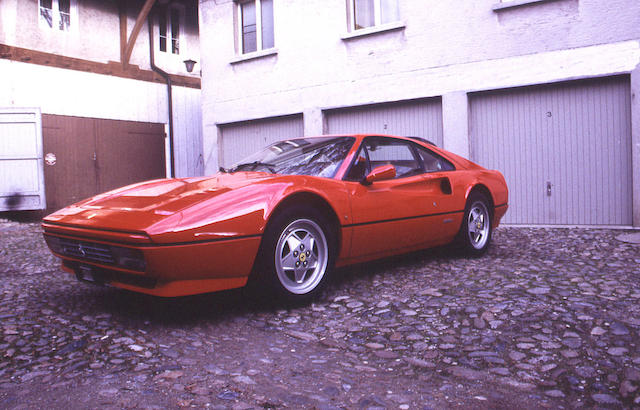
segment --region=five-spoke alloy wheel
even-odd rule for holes
[[[311,219],[296,219],[283,229],[275,248],[275,266],[278,279],[285,289],[294,294],[305,294],[315,289],[322,280],[327,269],[329,255],[327,239],[321,227]]]
[[[258,284],[257,292],[262,293],[266,291],[275,296],[293,301],[307,301],[319,293],[328,280],[332,269],[336,243],[336,234],[328,217],[312,205],[288,205],[276,213],[270,220],[264,235],[258,262],[255,269],[254,284]]]
[[[464,217],[458,239],[467,252],[472,255],[479,256],[483,254],[488,248],[491,240],[492,228],[492,215],[489,209],[489,202],[485,196],[479,192],[475,192],[470,195],[465,208]]]
[[[489,226],[490,218],[489,213],[485,204],[483,201],[478,201],[472,204],[472,205],[466,221],[468,225],[467,229],[469,237],[470,245],[477,249],[481,249],[485,247],[489,239],[490,224]]]

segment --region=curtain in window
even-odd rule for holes
[[[167,51],[167,5],[159,5],[158,17],[159,39],[159,50],[163,52]]]
[[[241,6],[242,28],[242,52],[245,53],[252,52],[257,50],[257,38],[256,15],[256,11],[255,2],[251,1],[252,2],[242,3]]]
[[[357,29],[374,26],[375,24],[374,0],[354,0],[355,27]]]
[[[261,19],[262,49],[268,49],[274,47],[274,35],[273,12],[273,0],[261,0],[261,13],[262,17]]]
[[[180,25],[180,13],[178,9],[172,7],[171,12],[171,52],[174,54],[180,54],[179,47]]]
[[[40,16],[41,20],[45,22],[49,27],[53,27],[53,19],[52,0],[40,0]]]
[[[59,23],[59,29],[64,31],[68,31],[70,27],[70,0],[58,0],[58,5],[60,18]]]

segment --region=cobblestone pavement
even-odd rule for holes
[[[447,249],[418,253],[338,271],[339,277],[314,304],[294,307],[250,302],[241,290],[168,300],[82,284],[58,268],[58,261],[47,252],[38,224],[0,221],[0,408],[177,408],[185,406],[223,408],[449,408],[640,407],[640,245],[616,241],[617,230],[499,228],[489,253],[480,259],[466,259]]]

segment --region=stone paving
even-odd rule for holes
[[[38,223],[0,222],[0,408],[178,408],[183,407],[244,409],[253,408],[515,408],[640,407],[640,245],[616,240],[621,230],[499,228],[492,247],[485,257],[470,260],[449,249],[432,250],[340,270],[338,278],[315,303],[303,306],[252,302],[241,290],[176,299],[162,299],[82,284],[58,268],[58,262],[46,249]]]

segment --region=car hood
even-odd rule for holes
[[[279,176],[253,172],[240,172],[232,174],[218,174],[212,177],[154,180],[131,185],[98,195],[60,210],[44,218],[44,222],[89,228],[133,232],[144,232],[150,235],[196,229],[201,226],[235,218],[259,210],[261,203],[268,199],[269,192],[278,191],[277,185],[288,185],[283,181],[278,184]],[[248,233],[232,230],[219,235],[213,234],[208,238],[233,236]]]

